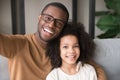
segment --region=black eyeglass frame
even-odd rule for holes
[[[50,23],[50,22],[54,21],[56,27],[57,26],[58,27],[64,26],[66,22],[67,21],[61,20],[61,19],[54,18],[54,17],[48,14],[44,13],[41,14],[43,20],[47,23]],[[46,17],[48,17],[46,18]],[[46,18],[46,19],[45,18]],[[48,18],[48,19],[47,19]]]

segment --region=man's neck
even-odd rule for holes
[[[46,48],[47,42],[46,42],[42,40],[41,39],[38,32],[36,32],[35,35],[35,37],[39,43],[37,43],[41,45],[39,46],[43,46],[41,47]]]

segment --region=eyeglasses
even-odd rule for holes
[[[65,21],[60,19],[57,19],[50,15],[46,14],[40,14],[42,15],[42,19],[47,23],[49,23],[53,21],[54,21],[55,26],[61,28],[59,27],[63,27],[65,23]]]

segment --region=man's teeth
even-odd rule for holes
[[[52,34],[53,34],[53,32],[47,29],[43,29],[46,31]]]

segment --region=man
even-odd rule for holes
[[[10,76],[10,80],[45,80],[46,75],[50,72],[51,68],[51,66],[50,61],[48,57],[46,57],[45,50],[47,42],[54,38],[58,36],[65,26],[68,20],[69,16],[68,12],[65,6],[60,3],[55,2],[47,5],[45,7],[41,13],[41,14],[38,18],[39,20],[38,25],[38,29],[36,33],[29,35],[30,34],[22,35],[6,35],[0,34],[0,54],[8,58],[9,62],[9,68]],[[105,76],[103,71],[100,67],[96,67],[96,69],[98,72],[98,76],[99,80],[105,80]],[[97,66],[96,63],[95,65]],[[91,63],[93,63],[92,61]],[[101,71],[103,72],[100,72]]]

